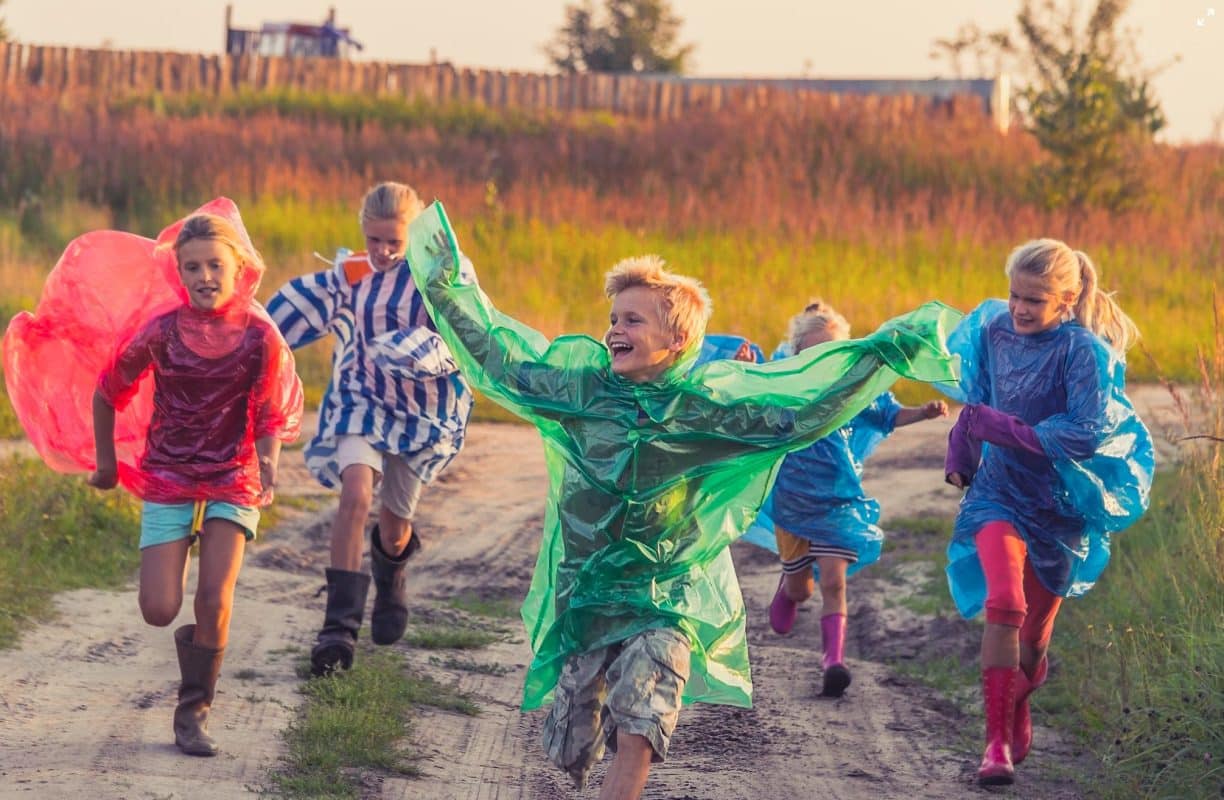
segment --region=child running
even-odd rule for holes
[[[1050,637],[1062,598],[1080,596],[1090,589],[1109,560],[1110,534],[1132,524],[1147,507],[1153,467],[1152,440],[1124,393],[1124,352],[1139,334],[1134,324],[1098,285],[1097,270],[1088,256],[1056,240],[1040,238],[1013,250],[1004,268],[1010,283],[1009,303],[986,301],[960,324],[948,344],[963,360],[959,399],[967,402],[949,436],[946,469],[947,482],[968,489],[961,503],[949,549],[948,581],[959,610],[968,619],[985,607],[986,621],[980,650],[987,744],[978,774],[981,785],[1012,784],[1015,765],[1025,760],[1033,740],[1028,696],[1047,680]]]
[[[384,182],[372,187],[363,198],[359,218],[367,252],[339,251],[332,269],[293,279],[272,298],[267,308],[294,350],[331,333],[335,338],[331,378],[321,402],[317,432],[305,450],[306,466],[324,486],[340,488],[339,508],[332,524],[325,617],[311,655],[313,675],[350,668],[372,578],[362,570],[365,528],[376,488],[382,503],[368,543],[375,596],[371,617],[371,639],[384,646],[400,640],[407,627],[406,571],[408,559],[420,548],[420,533],[412,524],[422,489],[459,453],[472,407],[472,394],[458,373],[453,358],[437,333],[405,262],[409,223],[422,211],[416,192],[404,183]]]
[[[852,680],[843,659],[847,620],[846,577],[879,559],[883,540],[879,502],[865,495],[861,483],[865,458],[896,428],[947,415],[948,407],[941,399],[917,407],[901,406],[889,391],[873,399],[870,405],[842,427],[804,449],[786,455],[772,492],[770,513],[775,527],[776,545],[782,561],[782,576],[769,610],[770,626],[779,634],[789,633],[795,624],[799,604],[813,596],[818,578],[822,597],[821,626],[823,657],[822,696],[840,698]],[[849,339],[850,325],[842,315],[818,299],[790,320],[785,352],[788,356],[827,342]]]
[[[709,296],[697,281],[665,271],[661,258],[648,256],[621,261],[606,275],[605,292],[611,301],[610,324],[602,342],[586,336],[562,336],[553,341],[496,310],[481,290],[439,204],[432,205],[411,227],[409,264],[444,339],[478,389],[537,425],[543,437],[550,482],[544,537],[523,615],[534,654],[526,679],[524,711],[553,702],[542,732],[548,757],[582,787],[607,746],[616,753],[600,790],[602,800],[639,798],[652,763],[665,759],[683,700],[750,706],[751,696],[743,601],[727,547],[754,519],[785,451],[807,445],[845,423],[901,373],[922,380],[948,380],[953,366],[940,337],[957,315],[936,303],[893,321],[863,340],[831,343],[784,362],[759,365],[727,359],[692,369],[711,310]]]
[[[61,330],[86,366],[103,350],[98,343],[109,322],[89,322],[91,304],[82,305],[80,318],[55,320],[65,299],[86,300],[86,288],[102,295],[110,278],[115,289],[135,281],[144,285],[130,295],[117,290],[105,320],[129,320],[131,329],[96,380],[91,409],[96,453],[88,483],[104,491],[121,483],[143,500],[140,542],[139,605],[146,622],[159,627],[172,624],[182,607],[191,545],[199,541],[198,583],[194,602],[195,622],[173,632],[182,677],[173,722],[176,745],[188,756],[214,756],[219,749],[208,732],[208,721],[228,637],[236,583],[246,543],[255,538],[261,506],[271,502],[281,442],[295,439],[300,426],[302,393],[289,349],[254,297],[264,268],[229,200],[218,200],[162,232],[157,243],[109,230],[88,234],[71,243],[48,281],[37,315],[11,327],[5,361],[20,364],[19,348],[34,364],[41,332]],[[80,457],[74,431],[89,429],[81,420],[64,427],[65,414],[30,409],[22,397],[17,403],[22,419],[47,462],[61,469]],[[177,276],[171,293],[169,275]]]

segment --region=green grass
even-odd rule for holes
[[[448,606],[466,613],[494,619],[518,619],[521,601],[510,597],[486,597],[473,593],[464,593],[447,601]]]
[[[408,646],[423,649],[455,649],[466,650],[483,648],[502,639],[504,633],[459,625],[447,624],[412,625],[403,640]]]
[[[272,795],[290,798],[354,798],[362,796],[363,776],[374,774],[413,775],[420,773],[415,763],[420,757],[410,744],[414,726],[413,708],[427,706],[466,715],[479,715],[479,707],[461,692],[410,672],[396,652],[362,645],[351,671],[308,681],[302,686],[305,699],[296,718],[284,733],[288,751],[279,767],[268,776],[266,790]]]
[[[29,623],[49,619],[54,612],[53,593],[78,588],[118,588],[123,586],[139,563],[139,510],[137,502],[122,490],[103,493],[87,486],[82,475],[65,476],[54,473],[37,461],[15,457],[0,460],[0,647],[12,647]]]
[[[159,115],[186,118],[220,115],[240,119],[268,113],[283,117],[340,123],[347,131],[358,132],[368,124],[396,130],[432,129],[449,136],[471,136],[502,138],[514,135],[539,135],[547,130],[551,116],[541,112],[526,112],[513,109],[492,109],[478,104],[450,103],[444,105],[420,99],[411,100],[400,97],[326,92],[309,92],[293,89],[258,90],[244,89],[219,97],[212,93],[163,95],[159,93],[135,95],[113,100],[110,109],[118,114],[137,107],[149,109]],[[587,124],[610,124],[607,116],[592,115]]]
[[[1217,464],[1214,484],[1208,483],[1207,464],[1193,464],[1158,476],[1152,509],[1138,524],[1115,540],[1113,561],[1097,587],[1082,599],[1064,603],[1052,649],[1057,670],[1047,687],[1033,696],[1037,714],[1052,716],[1055,724],[1080,738],[1100,756],[1105,768],[1104,784],[1099,789],[1099,797],[1215,799],[1224,783],[1224,598],[1224,565],[1220,557],[1224,534],[1220,506],[1221,473]]]
[[[470,659],[463,659],[452,656],[444,659],[439,659],[435,657],[430,657],[430,663],[447,669],[496,676],[501,676],[512,672],[514,668],[497,663],[487,663],[477,662]]]

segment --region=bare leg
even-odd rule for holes
[[[245,545],[245,535],[241,527],[229,520],[209,519],[205,523],[200,540],[199,574],[194,606],[196,625],[193,643],[200,647],[219,649],[226,647],[232,610],[235,585],[242,563]]]
[[[380,508],[379,519],[380,542],[384,553],[396,559],[402,553],[409,542],[412,535],[412,522],[397,515],[387,509],[385,505]]]
[[[785,593],[792,602],[801,603],[811,598],[815,591],[815,580],[812,572],[808,569],[804,569],[799,572],[784,574],[783,583]]]
[[[140,573],[139,606],[146,623],[160,627],[170,625],[179,613],[184,595],[188,571],[190,546],[187,537],[179,540],[156,545],[142,549]]]
[[[849,562],[845,559],[833,556],[819,558],[818,563],[820,574],[820,585],[823,603],[822,616],[839,613],[845,615],[847,610],[846,595],[846,574]]]
[[[352,572],[360,572],[362,559],[365,525],[372,502],[375,471],[369,467],[361,464],[352,464],[345,468],[341,476],[342,486],[338,510],[331,529],[331,567]]]
[[[617,751],[604,779],[599,796],[599,800],[638,800],[647,781],[654,749],[644,736],[617,731]]]

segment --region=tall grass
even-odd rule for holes
[[[1082,735],[1103,760],[1106,782],[1099,793],[1106,797],[1217,799],[1224,788],[1224,444],[1224,407],[1219,396],[1224,385],[1224,328],[1217,314],[1215,336],[1200,352],[1200,384],[1193,398],[1177,398],[1185,414],[1179,439],[1186,435],[1210,437],[1184,441],[1183,461],[1176,469],[1158,475],[1151,509],[1135,528],[1116,538],[1113,561],[1098,587],[1083,599],[1065,604],[1055,642],[1057,672],[1048,689],[1033,695],[1038,709],[1054,711],[1061,725]]]
[[[28,622],[45,620],[54,613],[53,598],[54,592],[89,587],[120,587],[128,580],[139,561],[139,525],[137,504],[124,492],[101,493],[87,486],[81,476],[63,476],[51,472],[37,461],[10,456],[0,461],[0,648],[15,645]]]

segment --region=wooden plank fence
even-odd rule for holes
[[[195,93],[222,95],[240,90],[289,90],[393,96],[437,102],[465,102],[499,108],[598,110],[644,118],[675,119],[690,111],[794,106],[836,108],[844,104],[861,104],[864,110],[900,121],[917,113],[941,113],[951,116],[988,114],[1000,130],[1007,130],[1006,81],[963,81],[929,82],[688,79],[669,76],[595,74],[538,74],[457,68],[448,64],[401,64],[310,58],[290,58],[75,48],[0,42],[0,90],[37,86],[51,92],[101,92],[110,94]]]

